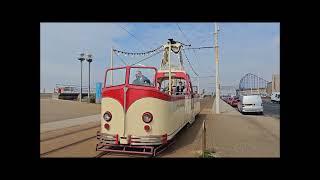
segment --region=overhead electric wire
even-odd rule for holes
[[[133,64],[131,64],[131,66],[135,65],[148,59],[158,54],[164,50],[162,50],[154,54],[152,54],[152,55],[141,60]]]
[[[203,40],[198,44],[201,44],[206,41],[210,40],[212,40],[206,37],[207,38]],[[214,35],[215,34],[210,34],[210,37],[213,37]]]
[[[118,24],[117,25],[124,30],[135,39],[139,42],[141,43],[141,46],[142,44],[144,48],[146,48],[145,44],[141,41],[134,35],[131,33],[126,29]]]
[[[115,53],[120,59],[122,62],[123,63],[126,65],[129,65],[116,53]]]
[[[141,46],[142,44],[145,49],[147,47],[145,46],[146,44],[142,42],[144,41],[139,40],[134,34],[130,33],[127,29],[123,27],[118,24],[117,25],[124,30],[130,35],[134,38],[141,43]],[[149,43],[148,45],[150,46]],[[156,44],[158,44],[157,42]]]
[[[187,37],[178,24],[177,22],[176,24],[178,27],[180,31],[183,35],[190,45],[191,47],[191,43]],[[195,51],[196,50],[193,50],[195,57],[196,60],[199,68],[200,68],[200,66],[197,55]]]
[[[201,42],[198,44],[201,44],[211,39],[206,39]]]
[[[186,59],[188,62],[191,68],[191,69],[195,75],[200,76],[198,74],[193,68],[184,50],[185,49],[182,49],[186,57]]]
[[[176,24],[178,27],[180,31],[186,39],[190,45],[191,45],[190,41],[188,39],[178,24],[177,22]]]
[[[203,47],[191,48],[184,48],[185,50],[194,49],[192,50],[197,49],[201,49],[214,48],[213,46],[205,46],[207,47]]]

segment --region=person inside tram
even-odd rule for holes
[[[133,82],[133,84],[138,85],[151,85],[151,81],[145,76],[143,75],[141,71],[137,71],[136,76],[136,78]]]
[[[169,94],[169,83],[166,79],[166,81],[162,81],[165,83],[164,87],[162,91],[165,93]],[[174,88],[173,86],[171,91],[175,90],[174,89]],[[171,80],[171,84],[173,84],[173,80]]]
[[[183,86],[181,81],[180,81],[178,86],[176,87],[175,91],[176,93],[174,94],[178,95],[182,95],[184,91],[185,87]]]
[[[164,88],[163,87],[163,92],[167,93],[168,95],[169,93],[169,84],[166,84]]]

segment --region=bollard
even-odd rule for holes
[[[203,124],[203,128],[202,141],[203,139],[202,146],[202,153],[203,157],[205,157],[206,143],[206,120],[204,120]]]

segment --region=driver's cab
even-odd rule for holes
[[[108,69],[106,72],[105,81],[105,88],[111,88],[109,87],[115,88],[121,86],[127,85],[129,88],[129,86],[142,87],[146,87],[155,88],[156,86],[155,82],[155,78],[157,71],[158,70],[154,67],[136,66],[128,66],[124,67],[121,67]]]

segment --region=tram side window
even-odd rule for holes
[[[163,92],[168,93],[169,89],[169,82],[166,78],[165,80],[162,80],[160,86],[160,90]]]
[[[186,89],[185,80],[183,79],[177,79],[176,84],[175,91],[175,95],[185,95],[186,91]]]
[[[172,81],[172,87],[171,89],[172,95],[184,95],[186,93],[186,89],[185,80],[183,79],[178,78],[174,78],[170,81]],[[160,91],[161,91],[165,93],[169,94],[169,81],[168,79],[164,79],[160,81],[159,82]]]

